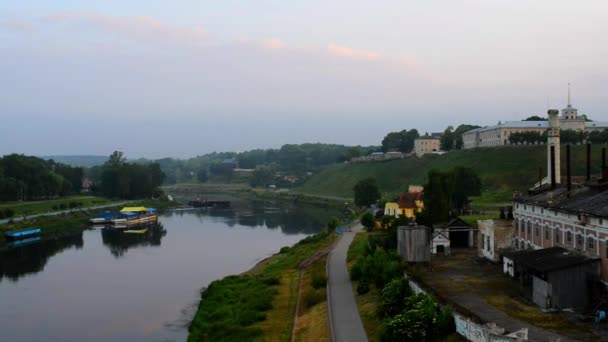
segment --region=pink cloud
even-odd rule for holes
[[[349,58],[353,59],[366,60],[372,61],[380,59],[380,54],[376,52],[366,50],[362,50],[354,49],[349,47],[341,46],[332,43],[327,46],[327,51],[330,55],[335,56]]]
[[[165,42],[192,45],[196,45],[205,42],[207,37],[207,32],[202,27],[196,26],[181,26],[168,24],[154,17],[148,16],[114,16],[91,12],[61,12],[48,15],[42,18],[43,20],[56,23],[73,24],[85,24],[106,32],[120,35],[134,40],[148,42]]]

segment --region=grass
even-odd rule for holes
[[[326,264],[327,256],[315,260],[309,267],[304,270],[302,280],[302,288],[300,308],[298,316],[296,331],[296,341],[306,342],[331,341],[330,333],[328,312],[326,286],[322,279],[326,280]]]
[[[214,291],[202,291],[199,308],[190,326],[189,341],[232,341],[236,340],[283,341],[290,339],[293,326],[297,296],[299,272],[299,265],[306,259],[313,255],[319,250],[328,247],[335,238],[334,234],[321,233],[302,240],[292,247],[263,261],[247,273],[237,276],[232,276],[212,282],[208,288]],[[251,312],[251,316],[258,320],[241,320],[240,311]],[[241,291],[233,291],[233,281],[238,284]],[[264,294],[262,303],[257,301],[260,294]],[[277,279],[277,282],[265,282],[264,279]],[[246,303],[256,303],[248,306]],[[248,290],[253,287],[255,291]]]
[[[336,164],[328,167],[317,173],[296,190],[305,193],[348,197],[352,197],[354,185],[360,180],[367,177],[372,177],[376,179],[382,195],[389,198],[407,189],[408,185],[425,183],[427,174],[431,169],[446,170],[459,166],[469,167],[476,171],[482,181],[482,195],[478,200],[480,205],[509,202],[513,190],[524,190],[530,187],[538,178],[538,167],[546,168],[546,146],[508,146],[496,148],[485,148],[455,151],[441,155],[427,155],[421,158],[409,158],[401,160],[383,162]],[[573,175],[583,175],[585,171],[585,146],[573,146],[572,153]],[[596,147],[592,152],[592,173],[598,173],[600,166],[600,154]],[[565,169],[565,153],[562,153],[562,164]]]
[[[0,202],[0,210],[5,209],[9,209],[13,210],[16,216],[31,215],[56,211],[69,209],[71,203],[76,202],[80,204],[78,208],[83,208],[106,204],[110,203],[111,201],[105,198],[92,196],[69,196],[63,198],[57,199],[34,201],[26,201]],[[59,208],[64,205],[64,209]]]
[[[375,286],[370,286],[370,291],[363,295],[357,294],[356,289],[358,282],[353,281],[353,290],[359,311],[360,316],[369,341],[374,342],[378,340],[379,327],[383,324],[377,313],[377,309],[378,305],[381,301],[380,292]],[[364,255],[366,249],[368,244],[368,236],[374,233],[362,233],[356,234],[349,248],[347,255],[347,265],[349,272],[356,259]]]

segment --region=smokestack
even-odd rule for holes
[[[591,177],[591,160],[590,162],[591,156],[591,143],[587,143],[586,154],[586,180],[589,181],[590,181]]]
[[[551,189],[555,189],[556,184],[555,165],[555,146],[550,146],[550,156],[551,176]]]
[[[543,173],[542,167],[539,167],[539,189],[542,189],[542,185]]]
[[[604,180],[608,179],[608,170],[606,166],[606,146],[602,147],[602,154],[601,159],[602,157],[601,164],[601,177],[602,181],[606,181]]]
[[[571,145],[569,144],[567,145],[566,146],[566,171],[567,183],[567,187],[568,193],[571,189]]]

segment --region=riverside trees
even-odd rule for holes
[[[376,202],[380,197],[380,193],[375,179],[370,177],[371,178],[366,178],[358,182],[354,187],[354,201],[357,206],[363,207],[367,207]]]
[[[144,164],[128,163],[122,152],[115,151],[107,162],[102,166],[100,191],[103,195],[108,197],[129,199],[140,198],[147,198],[159,195],[160,191],[159,186],[163,183],[164,175],[158,163]]]

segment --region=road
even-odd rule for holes
[[[349,247],[356,233],[360,231],[363,227],[360,225],[356,225],[351,232],[343,232],[329,255],[328,264],[328,273],[329,277],[328,288],[328,295],[330,322],[333,341],[338,342],[351,342],[368,341],[358,310],[351,282],[348,273],[346,259]]]
[[[10,219],[6,219],[0,220],[0,224],[6,224],[11,220],[14,222],[18,222],[29,219],[46,216],[55,216],[63,214],[66,214],[74,212],[89,210],[95,210],[113,207],[124,205],[129,202],[125,201],[117,202],[104,205],[94,206],[95,207],[79,208],[71,209],[60,211],[30,215],[25,217],[21,216],[12,218]]]

